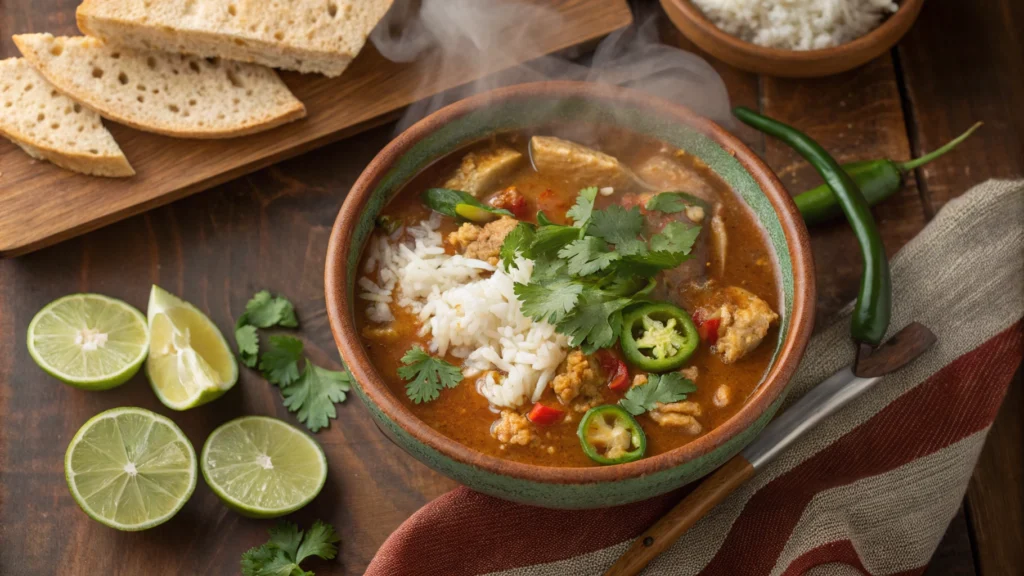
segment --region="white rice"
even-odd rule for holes
[[[832,47],[847,43],[866,34],[878,26],[884,17],[897,11],[898,4],[891,0],[693,0],[695,5],[719,28],[725,32],[746,41],[763,46],[793,50],[810,50]]]
[[[520,258],[517,266],[508,273],[483,261],[444,253],[443,240],[439,231],[440,215],[434,214],[431,218],[387,237],[375,237],[370,243],[364,272],[368,275],[359,279],[360,297],[368,302],[367,315],[371,322],[386,323],[395,319],[391,306],[402,306],[418,316],[421,323],[420,336],[430,336],[430,353],[443,356],[449,353],[463,360],[463,374],[467,379],[478,375],[477,389],[494,407],[517,407],[529,401],[537,402],[567,354],[567,338],[548,323],[535,321],[523,315],[513,289],[515,282],[528,283],[534,262]],[[505,373],[496,379],[493,370]]]

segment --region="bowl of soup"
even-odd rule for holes
[[[751,441],[777,411],[813,326],[814,277],[806,230],[792,201],[770,169],[736,137],[682,106],[627,89],[577,82],[545,82],[504,88],[457,102],[419,121],[382,150],[351,188],[332,230],[326,265],[326,301],[333,334],[360,396],[381,431],[415,458],[473,489],[510,500],[557,508],[595,508],[642,500],[673,490],[712,471]]]

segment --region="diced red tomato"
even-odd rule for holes
[[[608,387],[612,390],[618,392],[624,392],[630,388],[630,381],[628,368],[624,362],[613,352],[607,349],[602,349],[597,352],[597,358],[604,372],[608,377]]]
[[[692,315],[693,322],[697,326],[699,338],[710,345],[714,345],[718,339],[718,333],[721,321],[721,318],[715,318],[703,319],[703,312],[699,310]]]
[[[566,411],[545,405],[538,402],[533,407],[528,414],[528,419],[539,426],[546,426],[554,424],[561,421],[564,417]]]
[[[518,219],[523,219],[527,214],[527,199],[518,190],[515,186],[511,186],[498,193],[490,202],[493,207],[509,210]]]

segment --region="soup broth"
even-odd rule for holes
[[[428,321],[430,302],[402,305],[402,295],[410,293],[400,277],[387,295],[384,265],[385,251],[418,245],[410,230],[417,224],[434,218],[444,253],[436,258],[477,255],[479,262],[494,262],[493,245],[506,242],[496,218],[488,223],[467,223],[463,218],[434,215],[423,199],[426,190],[462,185],[486,207],[497,206],[512,213],[517,221],[537,225],[540,212],[555,226],[576,223],[569,213],[584,188],[598,187],[593,204],[594,213],[614,206],[643,215],[643,231],[638,238],[655,249],[657,234],[701,227],[686,262],[658,273],[652,291],[625,310],[624,317],[647,301],[668,302],[682,309],[701,335],[696,348],[681,367],[658,375],[680,374],[696,386],[682,401],[654,403],[634,418],[646,439],[645,456],[661,454],[699,438],[732,417],[755,390],[769,366],[778,337],[779,286],[775,260],[762,229],[741,199],[698,158],[649,138],[613,128],[549,126],[542,130],[502,134],[441,159],[407,183],[385,210],[361,263],[360,274],[374,288],[357,287],[368,306],[357,305],[357,321],[368,356],[391,389],[420,419],[447,437],[485,454],[534,465],[576,467],[600,465],[582,448],[579,427],[588,409],[605,405],[621,406],[630,389],[653,383],[654,372],[631,363],[620,340],[601,351],[584,354],[565,344],[555,378],[563,385],[582,360],[587,367],[577,373],[584,382],[574,398],[571,385],[556,393],[555,379],[548,380],[534,402],[536,388],[518,405],[498,406],[481,391],[480,378],[489,378],[500,387],[509,374],[496,366],[489,375],[465,369],[465,349],[459,356],[451,346],[441,355]],[[408,352],[416,346],[468,374],[454,388],[443,387],[433,400],[416,402],[407,391],[411,379],[398,373]],[[654,196],[684,191],[665,204],[675,211],[652,209]],[[628,369],[628,383],[611,386],[619,361]],[[623,244],[608,245],[619,261],[625,258]],[[482,242],[490,226],[495,231],[490,246]],[[488,278],[491,270],[483,270],[469,282]],[[476,238],[467,243],[463,233]]]

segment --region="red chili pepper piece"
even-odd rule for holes
[[[599,362],[603,370],[608,376],[608,387],[612,390],[618,392],[624,392],[629,389],[630,383],[628,367],[616,354],[607,349],[598,350],[597,357]]]
[[[490,201],[492,206],[509,210],[518,219],[523,219],[527,213],[527,199],[518,190],[514,185],[502,191]]]
[[[720,317],[703,320],[703,315],[701,311],[697,311],[691,316],[698,329],[698,333],[702,341],[703,341],[713,346],[718,340],[718,333],[721,321]]]
[[[554,424],[564,419],[565,411],[560,409],[544,405],[538,402],[533,407],[527,416],[530,421],[539,426],[546,426]]]

